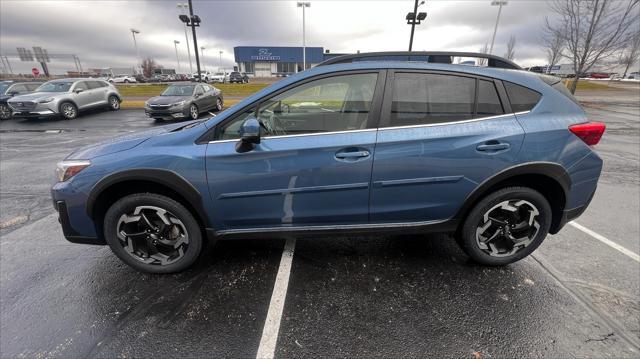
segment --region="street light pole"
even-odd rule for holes
[[[193,37],[195,53],[197,69],[198,77],[198,82],[202,82],[201,72],[200,65],[200,61],[197,50],[198,48],[197,41],[197,37],[195,27],[200,25],[200,18],[196,16],[194,17],[193,13],[192,0],[188,0],[189,11],[190,17],[190,22],[189,26],[191,26],[192,30],[192,37]],[[193,21],[197,20],[197,24]]]
[[[493,34],[490,47],[489,50],[489,54],[492,54],[492,52],[496,35],[502,7],[503,5],[507,5],[508,1],[504,0],[495,0],[491,2],[492,7],[493,6],[499,6],[498,12],[495,25]]]
[[[136,53],[136,61],[137,63],[136,68],[140,68],[138,69],[141,73],[142,72],[141,69],[139,52],[136,39],[136,34],[139,34],[140,32],[141,31],[131,28],[130,30],[132,33],[134,45]]]
[[[191,56],[190,51],[189,40],[187,30],[187,24],[185,23],[184,25],[185,41],[187,48],[188,57],[189,61],[189,67],[190,73],[193,73],[193,70]],[[180,10],[180,13],[183,14],[183,9],[187,9],[188,5],[185,3],[178,3],[177,6]]]
[[[417,11],[418,7],[424,4],[425,2],[424,0],[419,3],[418,4],[419,0],[415,0],[414,5],[414,11],[407,14],[406,19],[408,24],[412,25],[411,26],[410,40],[409,47],[409,51],[412,51],[412,47],[415,29],[416,25],[422,23],[420,22],[426,18],[426,13],[418,13]]]
[[[310,6],[310,2],[297,2],[297,7],[301,7],[303,12],[303,42],[303,71],[306,70],[306,37],[305,20],[306,22],[305,15],[305,9]]]
[[[180,63],[177,48],[177,44],[181,43],[177,40],[174,40],[174,44],[176,56],[177,63],[178,67],[178,71],[181,71],[180,67]]]

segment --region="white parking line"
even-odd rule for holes
[[[605,244],[615,249],[636,261],[640,263],[640,256],[632,251],[618,244],[595,232],[575,222],[569,222],[569,224],[587,234],[591,236]]]
[[[270,359],[274,357],[275,349],[287,291],[292,261],[294,254],[296,239],[287,239],[283,251],[267,315],[263,329],[262,335],[256,358],[261,359]]]

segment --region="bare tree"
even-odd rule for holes
[[[639,61],[640,51],[640,33],[636,33],[634,37],[625,48],[621,56],[620,61],[625,67],[624,73],[622,78],[625,78],[630,67],[634,64]]]
[[[161,67],[151,58],[147,58],[142,61],[142,62],[141,66],[143,71],[143,75],[146,77],[150,77],[154,74],[154,70]]]
[[[562,32],[562,27],[567,26],[565,38],[566,42],[567,52],[564,56],[571,60],[576,77],[571,83],[569,89],[574,94],[580,75],[588,71],[600,61],[620,51],[633,36],[638,22],[637,10],[640,0],[626,0],[622,1],[604,0],[554,0],[551,4],[551,10],[557,14],[557,22],[548,24],[551,31]]]
[[[507,44],[507,49],[506,53],[504,57],[508,59],[509,60],[513,60],[515,56],[515,52],[516,40],[515,36],[511,35],[511,36]]]
[[[542,47],[546,53],[548,65],[546,73],[550,73],[552,69],[559,61],[563,54],[567,30],[567,26],[560,26],[557,29],[550,26],[548,18],[545,18],[545,29],[542,39]]]

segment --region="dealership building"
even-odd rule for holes
[[[239,46],[234,48],[234,53],[235,61],[240,72],[245,72],[256,77],[267,77],[287,75],[298,72],[303,70],[303,47],[257,46]],[[320,63],[329,58],[341,55],[330,53],[321,47],[306,47],[306,65],[308,69]]]

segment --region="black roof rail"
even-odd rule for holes
[[[483,53],[465,52],[431,51],[398,51],[394,52],[376,52],[362,53],[339,56],[329,59],[316,66],[322,66],[334,64],[358,62],[359,61],[409,61],[435,63],[443,63],[452,64],[452,57],[470,57],[488,59],[487,66],[490,67],[522,70],[520,66],[509,60],[498,56]]]

